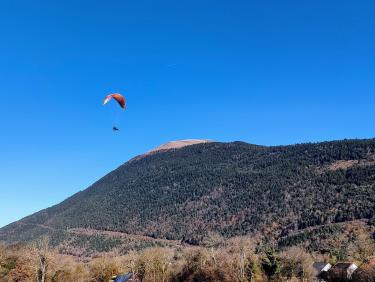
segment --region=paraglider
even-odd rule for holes
[[[121,108],[123,111],[126,107],[126,99],[119,93],[114,93],[106,96],[103,102],[103,106],[107,104],[110,100],[114,99]],[[119,131],[119,129],[118,127],[114,125],[112,128],[113,131]]]
[[[119,105],[120,105],[122,109],[125,109],[126,107],[126,101],[124,97],[120,94],[119,93],[115,93],[113,94],[107,95],[103,102],[103,105],[107,104],[111,99],[115,99]]]

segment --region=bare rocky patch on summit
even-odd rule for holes
[[[212,140],[204,139],[185,139],[183,140],[171,141],[161,145],[149,151],[144,154],[138,156],[133,159],[134,160],[140,159],[153,154],[170,150],[174,150],[182,148],[187,146],[204,143],[208,143],[213,142]]]

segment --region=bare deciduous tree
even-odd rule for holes
[[[299,279],[302,281],[313,281],[314,277],[314,273],[312,268],[313,262],[311,255],[307,253],[304,249],[297,247],[292,247],[280,253],[280,257],[282,266],[281,272],[282,276],[291,281],[294,279]]]

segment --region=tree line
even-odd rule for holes
[[[13,245],[0,247],[0,281],[71,282],[107,282],[114,276],[130,272],[134,274],[134,281],[144,282],[221,281],[225,282],[288,281],[317,281],[312,264],[316,261],[325,261],[333,264],[342,258],[338,255],[340,248],[340,242],[332,246],[335,251],[328,255],[312,253],[301,247],[289,247],[281,249],[271,245],[265,245],[253,238],[245,237],[237,237],[226,239],[216,233],[210,233],[204,239],[201,246],[193,246],[185,245],[178,247],[154,247],[136,251],[130,251],[124,255],[113,253],[102,254],[89,260],[84,260],[69,256],[58,254],[51,246],[46,236],[36,242],[27,246]],[[354,281],[363,282],[375,281],[375,264],[368,263],[375,254],[374,242],[364,238],[365,243],[359,244],[351,249],[347,258],[361,266],[359,270],[355,272]]]

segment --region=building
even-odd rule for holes
[[[115,282],[128,282],[133,281],[132,279],[133,277],[133,273],[130,272],[124,275],[114,276],[111,280]]]
[[[351,281],[353,273],[358,269],[357,265],[351,262],[340,262],[331,267],[328,272],[328,276],[330,281]]]
[[[327,280],[324,279],[327,277],[327,272],[331,269],[332,265],[330,263],[322,262],[315,262],[313,265],[314,272],[315,276],[317,279],[317,281],[323,282]]]

